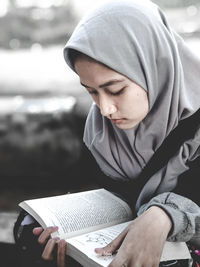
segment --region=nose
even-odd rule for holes
[[[110,96],[101,96],[99,99],[99,107],[102,115],[107,117],[112,114],[116,112],[117,109],[115,103],[112,101],[113,100],[108,97]]]

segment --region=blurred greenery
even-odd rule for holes
[[[73,8],[71,2],[67,2],[66,4],[59,6],[52,6],[49,8],[40,8],[35,6],[25,7],[20,7],[12,3],[11,4],[11,0],[8,11],[4,16],[0,17],[0,26],[1,30],[0,39],[0,47],[8,49],[17,49],[29,47],[33,44],[39,44],[43,46],[48,46],[46,45],[65,43],[71,34],[74,28],[77,23],[78,19],[74,13]]]
[[[1,30],[0,39],[0,47],[7,49],[15,49],[26,48],[30,47],[35,44],[37,45],[46,46],[58,44],[64,44],[70,36],[73,30],[79,19],[78,15],[74,12],[73,5],[73,0],[63,1],[61,5],[53,5],[47,8],[43,8],[36,6],[31,6],[25,7],[17,5],[15,0],[7,0],[9,4],[8,5],[8,9],[6,13],[0,16],[0,26]],[[162,8],[171,8],[184,7],[194,5],[200,5],[200,0],[151,0],[156,3]],[[1,3],[0,6],[1,9]]]

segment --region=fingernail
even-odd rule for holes
[[[102,248],[95,248],[94,251],[98,254],[102,254]]]
[[[56,226],[52,226],[52,231],[54,232],[58,231],[58,227]]]

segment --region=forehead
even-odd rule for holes
[[[79,75],[81,84],[86,87],[96,87],[98,86],[100,88],[117,85],[121,82],[126,82],[124,81],[130,80],[128,78],[112,69],[108,67],[101,63],[91,59],[89,59],[86,57],[81,57],[76,60],[75,67],[77,74]]]
[[[76,71],[79,76],[84,76],[84,74],[90,74],[91,76],[94,75],[96,76],[99,75],[118,77],[120,76],[125,78],[128,79],[127,77],[120,73],[114,70],[102,63],[97,61],[90,57],[85,55],[82,55],[78,57],[77,58],[74,65]]]

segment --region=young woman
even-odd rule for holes
[[[106,175],[110,190],[115,191],[128,201],[137,215],[130,225],[112,242],[104,248],[97,248],[96,252],[103,255],[117,252],[115,259],[109,266],[153,267],[158,266],[163,247],[165,241],[184,241],[194,245],[196,249],[200,246],[200,212],[198,194],[190,184],[194,186],[198,178],[198,166],[197,162],[200,152],[200,132],[198,120],[192,120],[200,107],[200,62],[188,48],[184,42],[169,26],[163,13],[156,5],[149,1],[118,1],[114,0],[96,9],[80,22],[64,49],[64,56],[67,63],[79,76],[81,83],[92,97],[94,101],[89,113],[85,127],[84,142],[91,152],[102,170]],[[40,244],[44,246],[42,257],[48,260],[52,259],[55,244],[58,243],[58,267],[64,266],[66,243],[62,240],[51,239],[50,234],[57,228],[49,228],[45,230],[39,227],[33,230],[34,236],[39,236],[38,240]],[[178,137],[173,134],[169,143],[176,147],[176,143],[182,138],[181,142],[161,167],[151,173],[151,161],[175,130],[181,125],[183,125]],[[149,171],[149,178],[141,183],[142,174],[148,164]],[[161,154],[169,154],[167,144]],[[129,192],[123,189],[129,187]],[[191,121],[186,124],[187,119]],[[119,185],[117,190],[115,184]]]

